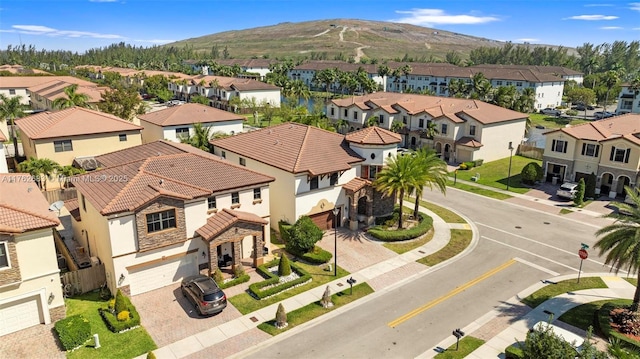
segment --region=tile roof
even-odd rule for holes
[[[264,225],[268,223],[268,221],[252,213],[227,209],[225,208],[214,215],[208,218],[206,224],[196,230],[196,233],[202,237],[206,241],[211,241],[218,235],[229,228],[237,222],[246,222]]]
[[[53,101],[59,98],[67,98],[67,95],[63,91],[74,83],[63,81],[55,80],[49,82],[36,85],[28,88],[29,91],[49,100]],[[101,101],[102,95],[109,87],[97,87],[93,84],[89,86],[79,85],[75,93],[87,95],[88,99],[87,102],[92,103],[96,103]]]
[[[183,105],[170,107],[159,111],[151,112],[137,117],[141,120],[160,126],[189,125],[195,123],[208,123],[230,121],[244,121],[245,117],[234,114],[230,112],[218,109],[205,105],[193,103],[188,103]]]
[[[77,221],[81,221],[81,217],[79,209],[79,202],[78,198],[74,198],[66,201],[64,201],[64,205],[70,213],[73,218]]]
[[[343,135],[331,132],[314,127],[296,123],[286,123],[279,125],[255,131],[243,133],[223,139],[217,139],[210,141],[214,146],[280,169],[294,174],[307,172],[314,175],[336,172],[350,169],[353,164],[364,160],[350,148]]]
[[[456,144],[458,145],[467,146],[465,147],[479,148],[483,146],[481,142],[478,141],[471,137],[468,137],[464,136],[466,137],[462,137],[456,141]]]
[[[528,70],[548,74],[569,75],[583,75],[583,73],[578,71],[573,70],[565,67],[559,66],[549,66],[527,65],[512,65],[490,64],[481,64],[479,65],[471,66],[471,68],[482,68],[505,69]]]
[[[640,139],[637,137],[640,136],[640,114],[631,113],[617,116],[605,119],[586,123],[574,126],[562,128],[551,131],[545,133],[545,135],[560,131],[578,139],[596,141],[604,141],[623,137],[632,142],[640,145]]]
[[[34,139],[56,138],[83,135],[129,131],[140,131],[142,127],[109,114],[94,110],[78,107],[74,107],[53,112],[47,111],[15,120],[16,124],[29,138]]]
[[[55,81],[63,81],[72,84],[77,84],[83,86],[92,86],[97,87],[97,84],[84,80],[70,76],[3,76],[0,82],[0,88],[28,88],[50,82]]]
[[[0,233],[21,233],[32,230],[58,226],[60,223],[57,216],[54,212],[49,211],[49,204],[30,175],[13,173],[11,174],[0,174]]]
[[[0,71],[7,71],[13,74],[50,74],[50,73],[38,69],[30,68],[25,68],[21,65],[10,65],[6,64],[0,66]]]
[[[196,76],[192,76],[190,80],[192,85],[196,85],[202,83],[207,88],[211,87],[212,82],[217,83],[218,88],[223,88],[227,90],[237,89],[239,91],[266,90],[279,90],[280,88],[274,85],[251,79],[206,75],[198,75]]]
[[[342,186],[344,190],[350,190],[348,191],[356,192],[365,187],[372,184],[373,183],[369,180],[364,179],[360,177],[356,177],[351,180]]]
[[[309,70],[320,71],[326,69],[332,68],[336,68],[342,71],[353,72],[357,71],[359,68],[363,68],[368,73],[373,74],[377,74],[378,69],[378,65],[366,64],[362,64],[348,63],[343,61],[323,60],[318,60],[316,61],[308,61],[299,65],[295,67],[294,66],[294,70]]]
[[[373,110],[390,106],[394,108],[402,108],[410,115],[419,115],[423,113],[430,115],[433,118],[447,118],[456,123],[461,123],[465,120],[459,115],[464,114],[474,119],[483,124],[497,123],[519,119],[526,119],[528,115],[477,100],[411,94],[407,94],[388,92],[378,92],[362,96],[342,99],[332,100],[333,104],[339,107],[346,107],[355,105],[364,110]]]
[[[348,142],[355,143],[373,145],[382,145],[395,144],[399,143],[403,140],[400,135],[391,131],[381,128],[377,126],[371,126],[360,130],[349,133],[346,135],[346,139]]]
[[[96,157],[101,164],[110,163],[106,168],[81,175],[75,176],[74,184],[83,195],[104,215],[134,210],[159,197],[164,196],[185,199],[208,197],[213,193],[271,183],[273,178],[231,163],[214,155],[201,151],[189,151],[178,146],[171,146],[162,140],[148,144],[141,145]]]

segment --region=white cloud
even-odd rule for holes
[[[603,26],[605,27],[600,27],[601,30],[618,30],[622,29],[622,27],[614,26]]]
[[[489,16],[457,15],[446,14],[445,11],[440,9],[419,9],[415,8],[410,10],[400,10],[394,11],[398,14],[406,15],[404,17],[389,21],[424,26],[428,26],[454,24],[481,24],[500,20],[497,17]]]
[[[640,11],[640,3],[636,2],[634,3],[629,3],[630,8],[631,10]]]
[[[143,42],[155,44],[164,44],[179,41],[177,40],[159,39],[151,39],[149,40],[137,39],[133,41],[139,42]]]
[[[632,30],[640,30],[640,27],[636,27],[638,28],[632,28]]]
[[[91,32],[71,30],[60,30],[44,26],[36,25],[13,25],[11,30],[2,30],[2,32],[14,32],[22,34],[37,35],[42,35],[54,37],[89,38],[112,39],[125,39],[125,37],[114,34],[104,34]]]
[[[580,15],[576,16],[572,16],[564,19],[577,20],[596,21],[605,20],[613,20],[618,19],[618,16],[606,15]]]
[[[519,38],[521,39],[517,39],[514,41],[521,42],[525,42],[529,43],[540,42],[540,39],[534,38]]]

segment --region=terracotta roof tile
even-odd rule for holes
[[[32,230],[58,226],[60,223],[55,213],[49,210],[49,204],[42,194],[30,175],[20,174],[0,174],[0,232],[11,233],[20,233]]]
[[[36,85],[28,88],[29,91],[51,101],[53,101],[59,98],[67,98],[67,96],[64,92],[65,89],[73,84],[65,81],[54,80],[46,83]],[[109,88],[105,87],[96,87],[94,83],[88,86],[82,85],[78,86],[76,93],[86,95],[88,98],[87,102],[92,103],[98,103],[102,98],[102,94]]]
[[[64,201],[64,205],[70,213],[73,218],[77,221],[81,221],[81,217],[79,209],[79,202],[78,198],[74,198],[66,201]]]
[[[462,137],[456,141],[456,144],[458,145],[467,146],[465,147],[479,148],[483,146],[481,142],[478,141],[471,137]]]
[[[640,134],[640,114],[629,113],[600,120],[546,132],[544,135],[560,131],[565,133],[575,138],[594,141],[603,141],[623,137],[635,143],[640,144],[640,140],[635,136]]]
[[[109,114],[85,108],[76,107],[66,109],[52,112],[48,111],[21,118],[15,121],[19,127],[29,138],[34,139],[54,138],[102,133],[106,133],[130,131],[140,131],[142,127]]]
[[[379,145],[384,145],[400,143],[402,139],[400,135],[391,131],[381,128],[377,126],[371,126],[360,130],[349,133],[346,135],[346,139],[348,142],[364,144]]]
[[[285,123],[279,125],[255,131],[240,134],[226,138],[213,140],[211,142],[214,146],[292,173],[302,173],[307,172],[313,175],[328,173],[350,169],[353,164],[364,160],[348,146],[344,136],[315,127],[294,123]]]
[[[70,76],[3,76],[0,82],[0,88],[28,88],[50,82],[55,81],[63,81],[72,84],[76,84],[84,86],[92,86],[97,87],[97,84],[84,80]]]
[[[189,125],[195,123],[208,123],[230,121],[244,121],[245,117],[241,116],[205,105],[192,103],[188,103],[183,105],[170,107],[159,111],[151,112],[137,117],[141,120],[160,126]]]
[[[351,180],[342,186],[344,190],[350,190],[348,191],[356,192],[365,187],[372,184],[372,182],[368,180],[364,179],[360,177],[356,177]]]
[[[237,222],[246,222],[264,225],[268,223],[266,220],[252,213],[226,209],[226,208],[208,218],[206,224],[196,230],[196,233],[202,237],[205,241],[210,241]]]

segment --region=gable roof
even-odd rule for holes
[[[68,98],[64,91],[66,88],[74,84],[64,81],[56,80],[36,85],[28,88],[28,91],[36,94],[51,101],[53,101],[59,98]],[[79,85],[76,90],[76,93],[87,95],[87,102],[92,103],[100,102],[103,94],[108,88],[106,87],[97,87],[93,84],[89,86]]]
[[[86,174],[75,176],[74,186],[104,215],[136,210],[149,202],[162,196],[176,198],[184,200],[205,197],[217,192],[226,191],[265,184],[272,182],[273,178],[232,163],[201,150],[193,151],[170,145],[163,140],[147,144],[141,145],[96,157],[101,164],[109,163],[109,167]],[[105,178],[113,180],[101,181],[90,180],[94,178]]]
[[[382,145],[395,144],[399,143],[403,140],[400,135],[391,131],[381,128],[377,126],[371,126],[360,130],[349,133],[346,135],[346,139],[348,142],[355,143],[371,145]]]
[[[66,137],[73,136],[106,133],[129,131],[140,131],[142,127],[109,114],[98,111],[80,107],[73,107],[66,109],[52,112],[48,111],[43,112],[15,120],[20,129],[31,139],[40,139]]]
[[[30,175],[13,173],[11,174],[0,174],[0,233],[21,233],[33,230],[59,226],[60,223],[55,213],[49,211],[49,204]]]
[[[3,76],[0,82],[0,88],[28,88],[50,82],[55,81],[63,81],[72,84],[77,84],[83,86],[92,86],[97,87],[97,84],[84,80],[70,76]]]
[[[137,116],[140,120],[161,126],[188,125],[195,123],[207,123],[231,121],[244,121],[245,117],[241,116],[205,105],[193,103],[189,103],[178,106],[175,106]]]
[[[600,120],[569,127],[557,129],[552,131],[546,132],[545,135],[557,132],[559,131],[578,139],[596,141],[604,141],[623,137],[632,142],[640,145],[640,118],[640,114],[631,113]]]
[[[206,224],[196,230],[196,233],[202,237],[205,241],[210,241],[237,222],[248,222],[263,225],[269,223],[266,220],[252,213],[234,210],[230,210],[225,208],[219,212],[208,218]]]
[[[366,111],[371,109],[371,111],[390,106],[403,108],[410,115],[417,115],[423,113],[429,114],[433,118],[447,118],[455,123],[461,123],[465,120],[458,115],[463,113],[483,124],[489,124],[510,121],[520,119],[526,119],[529,115],[477,100],[412,94],[408,94],[388,92],[379,92],[367,95],[343,99],[332,100],[331,103],[339,107],[346,107],[354,104]]]
[[[222,139],[216,139],[210,141],[214,146],[294,174],[307,172],[312,175],[316,175],[346,170],[350,169],[352,164],[365,160],[350,148],[343,135],[320,129],[316,127],[295,123],[285,123],[280,125],[241,134]]]

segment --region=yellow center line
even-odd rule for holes
[[[514,258],[510,260],[499,266],[466,283],[465,284],[438,298],[433,300],[418,308],[388,323],[387,326],[394,328],[400,324],[446,300],[456,295],[503,270],[517,262]]]

